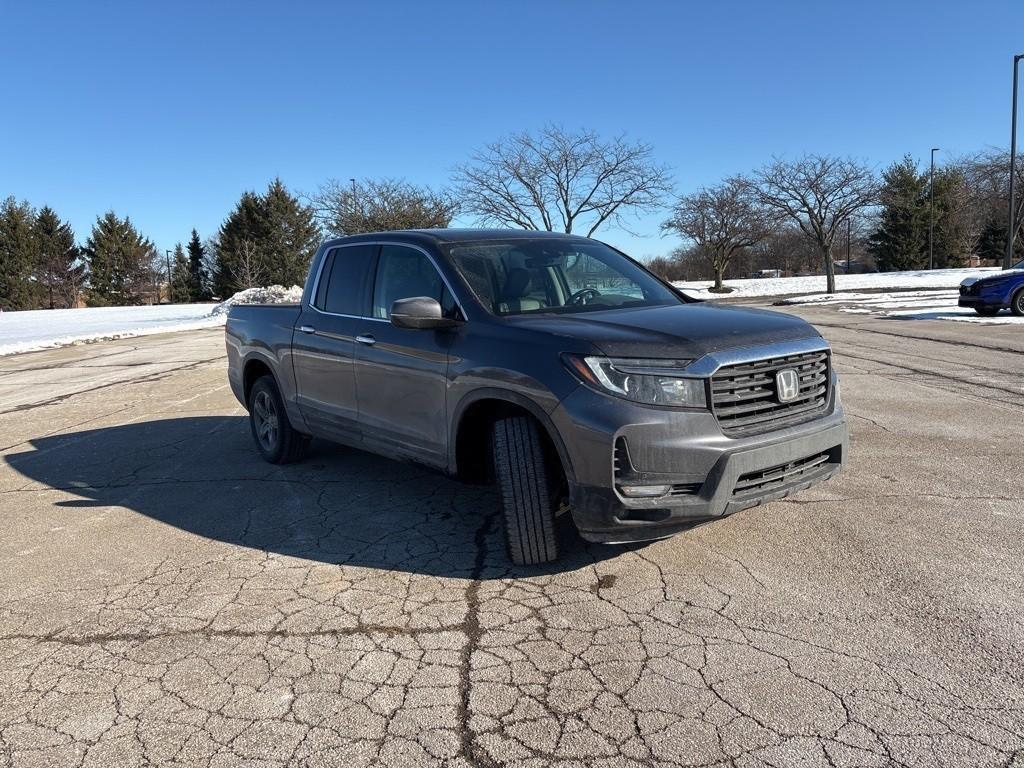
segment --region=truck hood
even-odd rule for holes
[[[584,312],[573,314],[512,315],[505,320],[521,327],[589,342],[602,353],[609,356],[696,359],[707,353],[799,339],[814,338],[820,335],[810,324],[794,316],[766,310],[730,307],[711,303],[700,303]],[[578,351],[567,345],[567,351]]]

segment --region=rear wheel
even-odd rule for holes
[[[975,310],[979,315],[987,317],[995,316],[1000,310],[996,307],[975,307]]]
[[[252,434],[261,455],[266,461],[275,464],[291,463],[299,460],[305,455],[309,442],[309,437],[295,430],[291,425],[273,377],[264,375],[256,381],[251,388],[248,402]]]
[[[558,544],[555,523],[558,489],[553,482],[545,462],[545,455],[538,424],[533,418],[526,416],[513,416],[496,421],[493,428],[492,439],[495,474],[502,497],[507,546],[510,559],[517,565],[527,565],[555,561],[558,556]]]
[[[1024,316],[1024,288],[1021,288],[1015,293],[1011,301],[1011,310],[1014,315],[1020,316]]]

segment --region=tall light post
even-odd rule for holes
[[[933,269],[933,244],[934,212],[933,191],[934,183],[934,161],[935,153],[940,148],[931,148],[931,155],[930,177],[929,188],[929,234],[928,238],[929,252],[929,270]]]
[[[171,275],[170,258],[171,250],[165,248],[165,261],[167,276],[168,303],[171,304]]]
[[[1011,132],[1010,172],[1009,193],[1009,216],[1008,239],[1004,263],[1004,269],[1009,269],[1012,263],[1016,233],[1015,210],[1015,184],[1017,105],[1018,79],[1018,62],[1024,58],[1024,54],[1014,56],[1013,63],[1013,80]]]
[[[851,259],[851,218],[847,216],[846,225],[847,232],[846,245],[846,273],[850,275]]]

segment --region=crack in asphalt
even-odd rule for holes
[[[114,387],[158,382],[166,379],[172,374],[196,369],[204,365],[219,361],[222,358],[218,356],[185,364],[172,368],[168,368],[149,375],[127,380],[117,380],[54,396],[45,400],[22,404],[17,406],[0,411],[0,415],[30,411],[61,403],[84,394],[89,394]]]

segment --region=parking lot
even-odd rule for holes
[[[0,766],[276,765],[759,766],[1024,766],[1024,495],[1021,488],[1024,344],[1019,328],[843,315],[830,307],[786,307],[817,324],[833,343],[852,434],[851,464],[839,478],[822,486],[646,546],[571,545],[562,561],[544,568],[513,568],[505,558],[494,493],[366,454],[318,442],[304,464],[272,468],[255,454],[244,413],[227,388],[222,331],[208,330],[84,345],[0,359]]]

